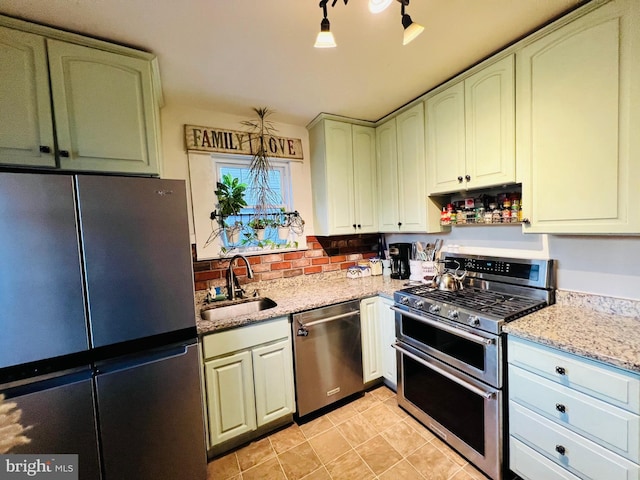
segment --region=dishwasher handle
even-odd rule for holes
[[[323,324],[350,317],[359,315],[359,310],[358,310],[327,317],[322,319],[304,323],[299,319],[297,319],[299,326],[297,332],[297,336],[308,336],[308,332],[307,328]]]

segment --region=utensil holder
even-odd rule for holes
[[[424,283],[430,283],[436,275],[436,261],[423,261],[421,266],[422,268],[422,277],[420,280]]]
[[[422,268],[422,264],[426,262],[419,260],[409,260],[410,275],[409,280],[412,281],[417,281],[419,282],[423,280]]]

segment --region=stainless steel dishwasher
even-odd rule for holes
[[[301,417],[363,390],[363,374],[359,301],[356,300],[295,314],[292,322],[294,345],[295,379],[297,403],[297,414]]]

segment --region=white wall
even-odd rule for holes
[[[386,236],[387,243],[406,241],[432,241],[438,237],[444,240],[445,248],[456,245],[459,251],[468,253],[527,258],[551,258],[557,260],[557,287],[561,289],[629,299],[640,300],[640,237],[586,236],[568,236],[529,234],[523,234],[520,226],[478,226],[452,227],[451,232],[438,235],[401,234],[391,234]]]
[[[244,129],[240,122],[246,120],[251,120],[257,118],[254,112],[248,111],[246,116],[239,116],[199,109],[181,107],[177,105],[166,104],[161,110],[163,157],[163,166],[162,177],[170,179],[182,179],[187,181],[187,191],[190,192],[188,157],[185,147],[184,134],[184,124],[238,130]],[[313,222],[311,180],[309,164],[309,147],[308,132],[304,126],[273,123],[277,130],[276,135],[301,139],[304,158],[302,162],[296,161],[291,161],[291,173],[294,186],[293,199],[293,205],[300,213],[305,221],[305,235],[313,235]],[[191,199],[189,197],[189,220],[192,243],[195,243]]]

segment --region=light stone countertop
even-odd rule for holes
[[[200,311],[203,305],[204,292],[196,292],[196,321],[198,333],[201,335],[251,324],[302,311],[356,299],[379,295],[385,296],[392,299],[395,291],[405,288],[406,280],[393,280],[388,277],[378,276],[373,276],[356,279],[348,279],[345,272],[336,272],[336,274],[319,274],[272,281],[258,282],[247,285],[246,289],[248,294],[252,293],[254,289],[258,289],[260,297],[269,297],[277,303],[276,307],[256,313],[239,316],[221,321],[207,321],[200,318]]]
[[[558,290],[556,294],[556,304],[533,313],[505,325],[504,332],[581,356],[602,362],[640,374],[640,301],[619,299]],[[202,335],[243,326],[302,311],[356,299],[379,295],[392,299],[395,291],[405,288],[407,280],[392,280],[387,277],[375,276],[356,279],[347,279],[343,271],[270,281],[251,283],[245,288],[249,294],[255,289],[259,290],[260,297],[269,297],[277,303],[276,307],[256,313],[239,316],[215,322],[202,320],[199,315],[203,304],[204,292],[196,292],[196,320],[198,333]]]
[[[640,302],[564,291],[558,291],[555,305],[550,306],[509,323],[503,329],[509,334],[533,341],[571,353],[606,363],[636,373],[640,373]]]

